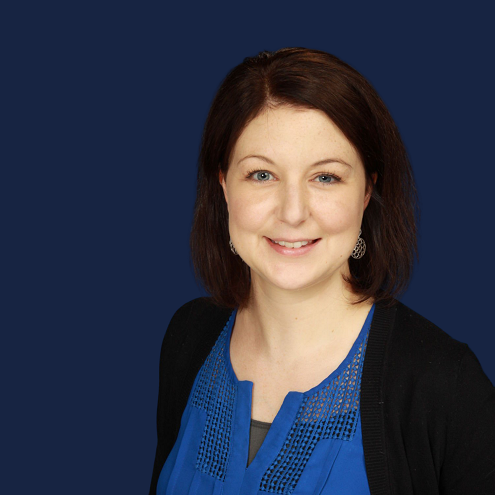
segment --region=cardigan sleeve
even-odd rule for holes
[[[150,488],[149,495],[155,495],[159,476],[163,466],[175,440],[175,436],[177,427],[173,425],[173,421],[170,404],[170,400],[174,377],[174,359],[181,344],[184,337],[184,330],[191,312],[193,300],[179,308],[173,316],[168,326],[163,339],[160,353],[159,370],[159,387],[157,411],[157,444]]]
[[[449,414],[444,460],[440,474],[440,493],[447,495],[495,495],[495,389],[474,354],[465,343],[465,352],[459,366],[456,389]]]

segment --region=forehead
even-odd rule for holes
[[[342,132],[326,114],[319,110],[282,106],[265,110],[249,123],[242,132],[234,147],[232,156],[234,164],[248,154],[261,154],[268,155],[276,161],[290,162],[295,161],[300,162],[315,161],[331,156],[354,162],[360,161],[358,153]]]

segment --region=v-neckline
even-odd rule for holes
[[[324,388],[348,366],[349,362],[353,359],[356,352],[368,333],[374,314],[376,303],[371,306],[364,323],[358,335],[346,356],[335,370],[333,371],[317,385],[304,392],[295,391],[291,391],[286,395],[293,394],[299,394],[305,397],[312,395]],[[224,350],[224,355],[228,373],[233,382],[236,386],[244,382],[253,387],[254,383],[248,380],[239,380],[236,375],[232,365],[230,351],[231,339],[234,325],[237,314],[238,308],[234,308],[227,324],[227,329],[226,344]]]
[[[237,431],[237,440],[233,453],[233,461],[242,463],[246,466],[246,473],[266,469],[265,465],[273,457],[269,454],[274,450],[280,451],[291,428],[296,420],[298,412],[303,401],[307,397],[312,396],[330,384],[334,379],[340,375],[354,358],[356,353],[368,334],[375,309],[375,304],[373,304],[359,333],[347,355],[336,369],[317,385],[305,392],[289,391],[286,395],[270,427],[264,440],[251,462],[247,465],[251,424],[252,398],[253,382],[248,380],[238,380],[231,363],[230,354],[230,342],[237,312],[237,308],[233,309],[227,325],[224,350],[224,361],[227,368],[227,374],[238,391],[235,409],[234,431]]]

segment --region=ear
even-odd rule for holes
[[[364,203],[364,210],[366,209],[369,203],[372,193],[373,187],[376,183],[377,179],[377,173],[375,172],[371,174],[373,182],[373,186],[369,187],[365,196]]]
[[[227,204],[227,210],[228,208],[228,202],[226,185],[226,181],[221,171],[219,173],[219,181],[222,187],[224,195],[225,200]]]

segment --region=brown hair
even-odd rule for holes
[[[336,124],[357,150],[365,169],[367,186],[372,188],[371,199],[363,215],[362,236],[366,243],[366,254],[359,261],[349,257],[350,279],[344,278],[359,297],[358,303],[374,298],[375,302],[383,301],[387,305],[393,304],[393,298],[405,290],[411,277],[414,259],[417,254],[417,234],[416,213],[419,220],[419,209],[413,175],[404,145],[394,122],[385,105],[369,82],[358,72],[336,57],[323,51],[300,48],[286,48],[273,52],[262,51],[258,56],[246,58],[226,76],[213,101],[204,127],[199,162],[197,193],[190,242],[193,264],[197,276],[218,305],[233,308],[247,306],[250,294],[250,270],[240,257],[233,254],[229,247],[228,211],[219,178],[219,171],[226,177],[232,152],[236,142],[245,127],[266,108],[281,105],[322,110]],[[373,173],[377,173],[376,185],[372,180]]]

